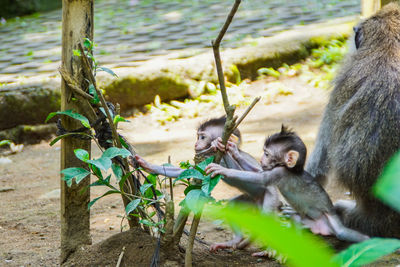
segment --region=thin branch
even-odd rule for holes
[[[116,267],[120,267],[120,265],[122,261],[123,256],[125,251],[125,245],[122,249],[122,250],[119,256],[118,261],[116,265]]]
[[[244,113],[242,115],[237,121],[233,129],[232,130],[232,134],[233,132],[239,125],[244,119],[252,109],[258,102],[261,98],[262,97],[256,97],[250,105],[251,106],[248,106]]]
[[[85,54],[83,47],[81,43],[79,43],[78,46],[82,56],[81,57],[85,67],[86,68],[89,75],[89,79],[90,79],[96,91],[99,96],[101,104],[103,107],[105,111],[110,127],[112,131],[113,138],[118,148],[122,148],[121,141],[120,143],[119,136],[114,125],[112,116],[102,93],[97,87],[95,77],[93,76],[92,69],[88,60]]]
[[[93,96],[83,91],[78,85],[78,84],[75,79],[72,78],[70,74],[66,71],[65,67],[60,67],[58,70],[63,79],[73,92],[77,94],[90,101],[91,100],[93,100]]]

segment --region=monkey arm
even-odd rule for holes
[[[162,175],[169,177],[173,177],[175,178],[179,176],[184,170],[178,167],[172,166],[162,166],[148,163],[148,162],[144,160],[141,156],[135,154],[135,158],[138,163],[146,172],[159,174]]]
[[[211,174],[212,178],[219,174],[223,175],[226,179],[239,182],[244,182],[256,184],[267,185],[271,184],[279,177],[274,170],[270,171],[258,172],[243,171],[225,168],[215,163],[212,163],[207,166],[205,170],[207,174]]]
[[[226,149],[222,143],[222,139],[221,138],[217,138],[217,139],[213,141],[213,146],[214,146],[221,151],[227,153],[224,155],[228,155],[235,161],[236,161],[240,168],[246,171],[251,171],[258,172],[262,171],[262,170],[258,162],[249,154],[243,151],[239,150],[237,145],[235,142],[228,140],[226,147]]]

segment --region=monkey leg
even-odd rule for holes
[[[340,240],[351,242],[360,242],[369,239],[369,236],[362,234],[359,232],[346,227],[343,225],[338,216],[325,213],[324,216],[325,217],[327,221],[326,221],[337,238]]]
[[[240,246],[244,240],[245,241],[247,240],[240,234],[235,234],[234,238],[231,240],[226,242],[216,243],[215,243],[210,246],[210,250],[211,252],[215,252],[221,249],[225,249],[229,248],[236,249],[236,248],[241,249],[245,248],[245,246],[243,247]]]

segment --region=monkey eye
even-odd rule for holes
[[[204,134],[203,136],[202,134],[199,138],[199,139],[204,140],[205,138]]]

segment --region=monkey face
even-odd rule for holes
[[[263,170],[271,170],[276,167],[278,163],[277,153],[276,149],[273,148],[275,147],[270,146],[268,147],[264,147],[264,152],[261,158],[261,160],[260,162]]]
[[[197,140],[195,144],[195,151],[198,152],[207,149],[210,145],[213,140],[211,135],[205,131],[199,131],[197,134]]]

